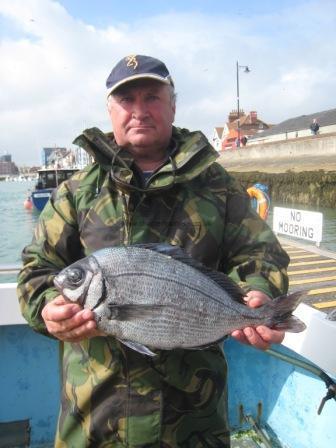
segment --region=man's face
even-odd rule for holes
[[[134,155],[147,156],[153,155],[166,149],[170,141],[175,113],[175,105],[172,101],[169,86],[154,80],[139,80],[127,84],[119,88],[114,94],[109,97],[108,104],[108,108],[113,128],[115,138],[118,145],[130,150]]]

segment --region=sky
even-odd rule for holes
[[[39,164],[42,147],[59,146],[72,147],[72,140],[85,129],[96,126],[106,132],[112,129],[107,113],[105,81],[114,65],[127,54],[144,54],[156,57],[165,62],[175,82],[177,94],[177,110],[175,125],[193,130],[200,129],[211,140],[214,128],[225,124],[230,111],[237,108],[236,62],[251,69],[248,74],[239,68],[240,106],[246,112],[255,110],[263,121],[274,124],[296,116],[315,113],[336,107],[336,4],[334,0],[235,0],[169,0],[86,0],[0,0],[0,154],[9,153],[18,166]]]

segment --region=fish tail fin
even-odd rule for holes
[[[303,331],[307,326],[298,318],[292,315],[292,313],[297,307],[301,301],[305,291],[298,291],[291,294],[283,295],[278,297],[272,301],[273,314],[271,318],[270,325],[271,328],[296,333]]]

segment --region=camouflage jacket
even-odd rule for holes
[[[152,175],[143,189],[129,155],[115,145],[112,134],[105,134],[95,128],[86,131],[75,141],[96,157],[96,162],[60,185],[41,214],[32,243],[23,250],[24,265],[18,279],[18,294],[23,315],[34,330],[47,334],[41,315],[42,306],[59,294],[53,286],[53,277],[59,269],[96,250],[111,245],[166,241],[183,247],[188,253],[208,266],[227,273],[245,288],[261,290],[274,297],[287,289],[286,269],[289,260],[269,228],[250,207],[248,196],[215,160],[218,155],[201,133],[174,128],[172,141],[176,148],[165,164]],[[229,447],[227,416],[226,377],[226,364],[221,349],[217,346],[204,350],[185,350],[162,351],[153,359],[130,350],[111,337],[97,337],[77,343],[64,343],[62,352],[63,380],[61,407],[55,447],[191,447]]]

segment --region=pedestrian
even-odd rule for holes
[[[226,363],[222,349],[218,344],[202,350],[181,350],[161,351],[153,358],[140,354],[97,330],[93,312],[65,300],[53,286],[53,278],[61,268],[97,250],[108,246],[155,242],[166,242],[180,246],[189,254],[210,268],[219,270],[229,275],[245,289],[247,306],[256,307],[287,290],[288,282],[286,271],[289,259],[272,232],[250,207],[248,195],[215,159],[219,156],[202,133],[173,126],[176,106],[174,83],[164,63],[152,57],[132,54],[124,58],[114,67],[107,80],[108,95],[107,106],[114,131],[105,134],[97,128],[86,129],[74,142],[95,157],[95,162],[59,186],[41,214],[33,242],[23,250],[23,267],[18,278],[18,294],[23,315],[34,330],[61,341],[62,377],[61,407],[55,443],[56,447],[215,447],[230,447],[227,407]],[[284,332],[261,326],[235,331],[231,335],[241,342],[262,349],[281,342]]]
[[[310,126],[311,131],[313,135],[317,135],[318,132],[320,127],[316,119],[314,117],[313,121]]]
[[[247,142],[247,138],[248,137],[244,136],[241,138],[241,142],[243,146],[246,146]]]

